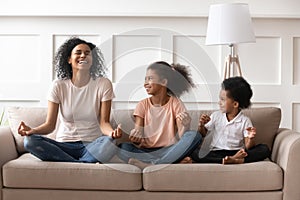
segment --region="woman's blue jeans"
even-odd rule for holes
[[[198,132],[194,131],[186,131],[183,135],[178,142],[172,145],[167,147],[157,148],[137,148],[134,144],[130,143],[123,143],[119,145],[118,157],[127,163],[130,158],[134,158],[139,160],[143,162],[155,164],[167,164],[180,162],[182,160],[187,156],[188,156],[200,145],[202,137]]]
[[[107,162],[116,154],[117,148],[114,141],[111,137],[107,136],[102,136],[91,142],[84,142],[80,141],[76,142],[58,142],[52,139],[39,135],[31,135],[25,137],[24,142],[24,146],[26,150],[40,159],[44,161],[77,162],[94,163],[98,162],[105,163]]]

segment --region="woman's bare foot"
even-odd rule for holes
[[[140,168],[141,169],[143,169],[147,167],[147,166],[151,166],[153,164],[143,162],[139,160],[132,158],[130,158],[128,162],[128,164],[131,164],[136,166]]]
[[[183,164],[188,164],[192,163],[192,161],[191,157],[186,157],[178,163]]]
[[[223,157],[222,164],[240,164],[244,163],[244,158],[235,158],[232,156],[226,156],[224,159]]]

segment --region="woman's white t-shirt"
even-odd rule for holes
[[[95,79],[95,80],[91,78],[87,85],[79,88],[73,85],[70,79],[64,80],[57,80],[53,81],[52,87],[50,89],[48,96],[48,100],[55,103],[59,104],[59,114],[60,122],[56,137],[56,140],[62,142],[87,141],[92,141],[102,135],[100,128],[99,123],[100,114],[99,114],[101,102],[110,100],[114,97],[113,88],[110,80],[106,78],[101,77]]]

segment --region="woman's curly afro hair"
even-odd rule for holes
[[[105,76],[105,73],[106,69],[104,65],[104,60],[103,55],[100,50],[97,46],[89,42],[87,42],[77,37],[71,37],[71,38],[65,41],[60,47],[55,55],[54,61],[54,65],[58,80],[59,79],[71,79],[72,77],[72,68],[71,64],[67,63],[71,55],[72,50],[78,45],[81,44],[85,44],[89,46],[92,52],[92,58],[93,62],[91,67],[90,70],[90,74],[93,79],[96,79],[97,77],[101,77]]]

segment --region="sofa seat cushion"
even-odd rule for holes
[[[132,165],[122,163],[110,164],[71,163],[65,162],[49,162],[41,161],[27,152],[17,159],[6,163],[3,167],[3,186],[9,188],[29,188],[58,189],[101,190],[113,190],[134,191],[142,189],[142,178],[140,169]]]
[[[225,191],[273,191],[282,189],[283,185],[283,173],[280,167],[276,164],[270,161],[263,161],[261,162],[251,163],[236,165],[208,164],[190,164],[154,165],[145,168],[143,172],[143,185],[145,190],[150,191],[190,191],[194,192]]]

